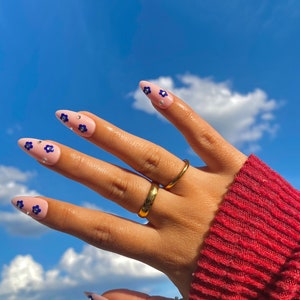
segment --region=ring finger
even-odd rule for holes
[[[52,169],[67,177],[77,181],[89,187],[105,197],[114,201],[131,212],[137,213],[143,204],[151,187],[151,183],[143,177],[139,175],[119,167],[97,159],[55,142],[49,141],[45,141],[29,138],[24,138],[19,140],[20,147],[29,154]],[[161,204],[167,202],[170,195],[164,190],[160,189],[155,202],[159,202],[160,206],[154,203],[150,216],[159,215],[165,210],[161,207],[168,204]],[[163,196],[166,201],[159,201]]]

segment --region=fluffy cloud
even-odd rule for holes
[[[42,266],[33,259],[31,255],[18,255],[11,261],[9,265],[5,265],[2,270],[2,279],[0,285],[0,296],[8,300],[27,299],[32,299],[36,300],[41,299],[63,299],[62,294],[58,298],[49,296],[56,290],[58,295],[61,289],[74,287],[75,283],[70,281],[68,277],[64,277],[60,276],[59,270],[53,269],[54,270],[45,271]]]
[[[16,236],[24,236],[28,237],[33,236],[39,236],[44,233],[50,230],[49,229],[48,227],[42,225],[36,221],[22,213],[16,210],[12,212],[2,211],[0,211],[0,221],[1,227],[4,227],[8,233],[13,235]]]
[[[30,179],[35,175],[31,172],[23,172],[15,167],[7,166],[0,165],[0,206],[10,206],[10,200],[17,195],[24,195],[33,196],[39,194],[37,191],[31,189],[26,185]],[[14,209],[13,212],[0,210],[0,224],[5,228],[7,232],[14,235],[35,236],[39,235],[43,233],[48,230],[47,227],[41,225],[32,219]]]
[[[37,195],[38,193],[37,191],[29,189],[25,184],[34,174],[31,172],[23,172],[15,167],[0,165],[0,205],[6,205],[10,203],[10,199],[17,195],[29,195],[27,196]]]
[[[9,265],[4,266],[2,272],[2,279],[0,285],[0,297],[9,300],[23,299],[24,300],[39,300],[50,299],[54,300],[73,299],[79,299],[83,298],[82,294],[84,290],[92,290],[100,293],[106,290],[120,287],[120,283],[124,287],[135,289],[149,293],[158,291],[160,287],[165,289],[164,295],[174,296],[176,290],[167,280],[165,276],[152,268],[141,263],[118,255],[100,250],[88,245],[87,244],[79,254],[72,248],[66,250],[56,268],[49,270],[44,270],[43,266],[34,260],[32,256],[28,255],[18,255],[11,261]]]
[[[200,115],[222,134],[225,138],[236,146],[254,150],[259,147],[258,141],[266,134],[272,135],[276,132],[277,126],[274,122],[274,112],[280,104],[273,99],[269,99],[266,93],[259,88],[245,94],[239,93],[232,89],[229,82],[224,82],[218,83],[209,78],[202,78],[192,75],[184,75],[178,77],[179,86],[175,82],[171,77],[160,77],[151,81],[166,89],[171,91],[184,100]],[[151,114],[159,114],[149,102],[145,101],[144,95],[137,90],[133,93],[134,101],[133,106],[137,109],[139,109]]]

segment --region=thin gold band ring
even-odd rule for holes
[[[151,186],[145,201],[138,213],[138,216],[142,218],[146,218],[148,215],[154,201],[157,195],[159,189],[159,185],[157,183],[153,182],[152,182]]]
[[[172,188],[180,179],[185,173],[189,167],[190,165],[190,164],[188,159],[184,159],[185,165],[178,175],[170,182],[166,185],[164,187],[165,190],[168,190]]]

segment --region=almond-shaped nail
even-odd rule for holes
[[[24,213],[28,215],[37,220],[41,220],[45,218],[47,214],[48,208],[48,202],[42,198],[26,196],[19,196],[11,200],[12,205]]]
[[[77,133],[79,135],[85,137],[91,137],[95,131],[96,127],[94,120],[87,116],[83,114],[68,110],[57,110],[55,114],[58,119],[66,126],[70,129]]]
[[[152,103],[162,109],[166,109],[174,102],[173,97],[169,92],[150,82],[146,81],[141,81],[140,83],[140,87],[146,96],[150,99]]]
[[[44,141],[36,139],[30,138],[21,138],[18,142],[18,143],[22,150],[23,150],[28,154],[36,159],[41,162],[48,165],[52,165],[56,164],[60,157],[61,152],[59,147],[48,141]]]
[[[89,300],[108,300],[108,299],[104,297],[94,293],[90,292],[85,292],[85,294]]]

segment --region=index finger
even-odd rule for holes
[[[246,158],[247,157],[229,143],[210,125],[203,119],[189,106],[179,98],[170,92],[165,90],[154,84],[146,81],[141,81],[140,86],[143,91],[151,101],[155,108],[178,128],[193,149],[212,170],[227,169],[229,166],[231,170],[234,164],[239,168]]]

